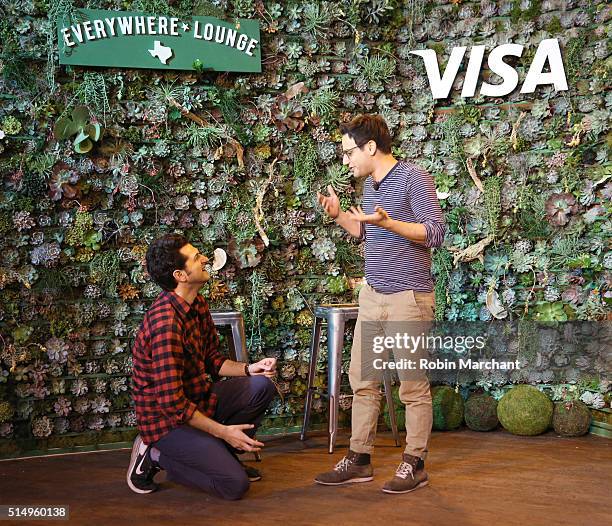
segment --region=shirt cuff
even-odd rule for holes
[[[183,424],[188,422],[193,416],[197,409],[197,405],[187,399],[187,403],[185,407],[181,413],[181,411],[177,412],[178,422],[179,424]]]
[[[228,359],[226,356],[220,355],[219,357],[215,359],[214,364],[214,370],[210,373],[212,377],[216,378],[216,379],[220,378],[220,374],[219,373],[222,366],[224,362]]]
[[[425,227],[427,235],[425,246],[429,248],[441,246],[443,244],[445,235],[445,227],[444,223],[431,222],[429,221],[423,223]]]

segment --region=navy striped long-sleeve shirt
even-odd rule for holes
[[[433,178],[427,171],[411,163],[399,161],[375,188],[371,176],[365,181],[362,206],[366,214],[372,214],[377,205],[385,209],[392,219],[407,222],[424,224],[428,236],[424,245],[409,240],[395,233],[371,224],[366,224],[362,232],[365,237],[365,272],[367,281],[376,291],[387,294],[411,290],[430,293],[433,289],[434,281],[431,271],[431,247],[440,246],[444,239],[446,227],[437,197]]]

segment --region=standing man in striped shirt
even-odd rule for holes
[[[375,438],[381,399],[380,382],[372,379],[363,369],[365,361],[362,356],[362,327],[364,322],[425,322],[433,320],[435,308],[430,248],[442,245],[445,233],[445,226],[431,175],[416,165],[395,159],[391,152],[391,137],[385,121],[379,115],[361,115],[341,125],[343,156],[343,164],[348,165],[355,178],[365,177],[363,207],[355,207],[343,212],[333,188],[328,186],[329,197],[318,193],[318,199],[327,214],[354,237],[365,240],[365,284],[359,293],[359,312],[351,354],[349,378],[354,395],[352,409],[352,434],[348,454],[330,471],[319,475],[314,479],[318,484],[337,485],[374,480],[370,459]],[[409,380],[400,381],[400,399],[406,406],[406,444],[402,459],[393,478],[383,486],[385,493],[407,493],[427,484],[428,476],[424,469],[432,423],[432,404],[429,383],[424,371]]]

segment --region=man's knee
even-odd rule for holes
[[[405,404],[415,404],[415,403],[432,405],[432,401],[430,387],[428,381],[404,381],[400,383],[399,395],[400,401]]]
[[[272,400],[276,394],[276,388],[273,382],[268,378],[262,375],[258,375],[250,378],[252,388],[257,397],[262,399],[268,402]]]
[[[229,478],[216,485],[219,495],[226,500],[238,500],[242,498],[249,489],[250,483],[245,473],[243,473],[239,476]]]
[[[372,397],[378,399],[382,397],[382,394],[380,390],[380,383],[375,381],[365,381],[355,375],[349,375],[349,382],[354,395],[357,396],[365,396]]]

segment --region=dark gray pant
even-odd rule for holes
[[[228,500],[240,499],[249,488],[249,481],[243,468],[235,456],[235,450],[225,442],[205,432],[185,424],[173,430],[153,445],[160,451],[159,465],[166,471],[169,479],[180,484],[197,488]],[[266,409],[276,393],[275,385],[265,376],[232,378],[215,383],[212,390],[218,397],[214,420],[226,425],[255,424],[254,428],[246,431],[246,435],[253,436],[263,417]]]

